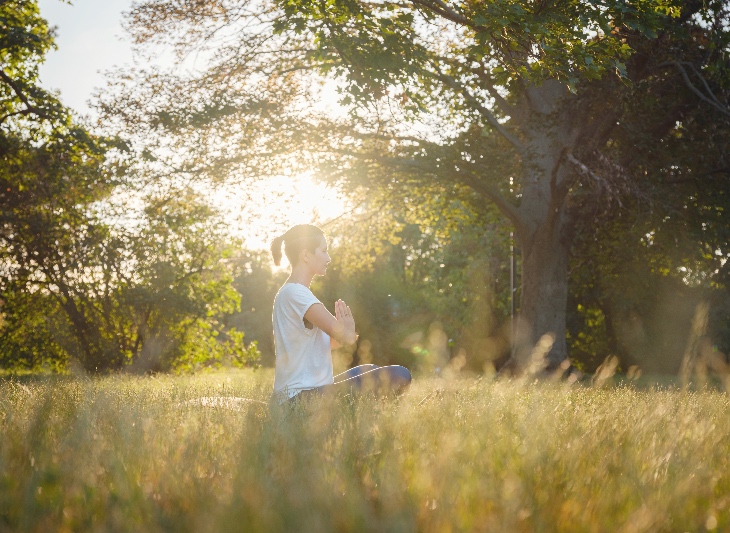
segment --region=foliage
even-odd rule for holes
[[[176,187],[165,199],[158,194],[140,198],[139,180],[128,163],[130,147],[118,139],[91,134],[55,97],[38,86],[38,66],[53,45],[53,36],[34,1],[14,0],[0,4],[0,147],[0,349],[0,362],[4,368],[66,370],[72,363],[91,373],[129,368],[139,371],[164,370],[191,370],[224,362],[242,365],[256,362],[258,355],[255,345],[243,346],[243,334],[222,324],[219,319],[237,309],[239,296],[232,287],[233,271],[225,262],[234,244],[224,236],[214,211],[202,203],[196,194]],[[142,213],[135,209],[137,200],[146,206]]]
[[[171,114],[170,124],[201,128],[196,135],[240,122],[245,133],[253,121],[263,118],[262,136],[231,136],[230,146],[205,147],[187,161],[207,161],[220,175],[256,177],[291,164],[295,169],[313,161],[320,173],[352,191],[417,203],[440,214],[430,198],[455,195],[478,211],[489,213],[486,203],[491,201],[513,226],[522,249],[521,313],[529,327],[517,346],[523,362],[542,333],[554,333],[553,365],[564,359],[570,250],[593,237],[592,227],[609,199],[629,203],[637,198],[693,213],[696,232],[683,235],[692,243],[695,261],[699,242],[708,242],[721,224],[706,224],[725,198],[709,194],[691,210],[696,194],[675,182],[688,179],[717,191],[727,189],[728,10],[725,2],[621,1],[599,2],[388,2],[262,2],[246,10],[234,2],[201,2],[185,7],[172,0],[139,3],[130,15],[130,28],[138,43],[170,42],[182,53],[202,48],[212,52],[205,69],[173,80],[175,99],[154,100]],[[311,93],[300,90],[321,75],[337,82],[348,117],[328,118],[303,110]],[[284,82],[295,96],[281,99],[277,130],[265,113],[249,114],[263,100],[274,101]],[[207,112],[203,104],[218,90],[239,102],[224,113]],[[139,73],[135,103],[153,100],[154,77]],[[628,249],[641,245],[631,234],[616,236]],[[163,125],[155,128],[182,143],[180,132]],[[650,225],[658,227],[666,223],[659,208]],[[253,149],[252,142],[261,142],[271,149]],[[599,341],[590,350],[606,349]],[[192,116],[184,108],[202,110]],[[249,91],[252,83],[264,92]],[[572,295],[586,293],[581,286]]]
[[[730,436],[727,395],[713,390],[566,387],[556,384],[464,379],[416,381],[399,400],[357,399],[270,411],[266,404],[271,390],[271,371],[246,372],[185,377],[20,380],[4,381],[0,386],[0,519],[3,530],[49,530],[240,531],[242,526],[257,531],[432,531],[485,529],[499,531],[674,531],[727,530],[728,518]]]
[[[121,248],[129,254],[118,300],[125,308],[123,318],[128,337],[134,344],[128,359],[145,370],[164,370],[171,368],[190,370],[213,364],[218,365],[228,356],[237,364],[256,361],[258,354],[255,344],[244,350],[243,333],[225,325],[224,318],[239,309],[240,296],[233,286],[234,271],[230,259],[235,249],[235,243],[228,244],[225,225],[212,209],[193,194],[150,202],[145,210],[145,221],[124,237],[128,240]],[[223,344],[215,340],[220,335]]]
[[[272,321],[273,303],[276,294],[289,275],[283,271],[274,272],[271,267],[272,263],[269,252],[256,252],[244,250],[239,256],[233,259],[236,265],[237,274],[233,282],[233,286],[241,295],[240,311],[226,317],[225,323],[229,326],[246,332],[246,338],[255,343],[261,354],[261,364],[273,367],[275,359],[275,352]]]
[[[274,24],[275,32],[290,30],[311,33],[315,46],[314,57],[339,75],[347,77],[347,92],[357,99],[377,99],[394,86],[409,87],[408,96],[425,103],[436,93],[430,85],[433,78],[438,77],[438,63],[450,63],[455,70],[472,68],[468,60],[485,64],[493,63],[492,73],[495,84],[512,90],[524,83],[541,83],[547,79],[565,80],[573,89],[580,80],[598,79],[613,71],[625,76],[624,62],[633,52],[623,39],[623,32],[631,31],[654,38],[665,17],[679,12],[679,6],[670,0],[636,2],[629,5],[619,1],[592,3],[572,1],[555,4],[524,2],[458,2],[451,5],[428,2],[367,4],[363,2],[334,2],[323,4],[304,2],[280,2],[285,16]],[[451,26],[462,34],[448,37],[437,43],[429,43],[426,38],[434,36],[429,30],[419,31],[418,26],[422,23]],[[414,81],[427,84],[422,91],[414,90]]]
[[[88,328],[62,280],[70,274],[78,277],[82,270],[77,257],[98,246],[101,233],[86,216],[86,207],[106,197],[116,181],[113,167],[104,168],[105,153],[111,146],[111,141],[90,135],[53,96],[38,86],[38,67],[47,51],[53,47],[53,36],[34,1],[12,1],[3,3],[0,9],[4,30],[0,39],[2,112],[0,120],[0,263],[0,291],[4,300],[2,338],[4,364],[34,366],[51,359],[53,367],[68,358],[69,347],[58,335],[59,331],[72,330],[71,336],[83,337],[88,348],[101,342]],[[66,313],[72,327],[57,327],[57,312]],[[39,331],[29,326],[45,323],[46,327]],[[55,301],[47,294],[49,289],[57,295]]]
[[[11,273],[3,287],[6,297],[4,334],[14,340],[5,346],[16,363],[25,343],[35,351],[53,350],[54,345],[61,344],[60,359],[75,359],[89,372],[128,368],[136,371],[193,370],[202,366],[218,365],[231,354],[240,363],[257,360],[258,353],[254,345],[244,350],[241,333],[222,324],[222,317],[237,310],[240,297],[232,286],[233,273],[226,261],[232,250],[221,247],[226,238],[220,221],[216,221],[210,209],[190,195],[151,203],[141,219],[127,222],[127,228],[106,224],[101,217],[81,219],[81,224],[72,226],[64,221],[64,231],[52,232],[54,219],[45,220],[35,239],[18,239],[12,250],[17,258],[31,257],[36,259],[32,264],[17,262],[27,270]],[[26,328],[15,329],[28,306],[38,306],[30,317],[50,306],[63,314],[46,320],[54,342],[42,337],[21,334]],[[235,338],[242,343],[234,351],[229,338]],[[43,253],[47,249],[62,253]],[[214,339],[221,335],[222,344]]]
[[[714,209],[724,210],[719,197],[707,216],[656,204],[652,211],[642,210],[640,206],[604,215],[602,224],[580,236],[574,250],[576,277],[570,302],[576,311],[572,325],[574,355],[593,369],[603,360],[601,354],[611,353],[621,356],[625,368],[636,363],[649,372],[676,372],[687,347],[689,330],[696,307],[703,302],[710,303],[712,318],[705,334],[726,353],[729,338],[725,323],[728,289],[723,280],[726,268],[724,259],[729,243],[726,239],[716,237],[710,229]]]
[[[77,347],[73,342],[74,335],[69,331],[69,326],[57,302],[40,292],[30,293],[21,291],[12,293],[7,291],[3,293],[3,305],[2,324],[0,324],[0,369],[43,371],[63,372],[68,366],[68,353],[73,353]]]
[[[376,363],[396,363],[423,370],[443,369],[451,357],[461,355],[470,369],[481,371],[486,363],[494,363],[506,354],[509,335],[509,233],[495,213],[477,212],[453,195],[440,199],[436,187],[430,203],[420,200],[404,209],[402,197],[392,194],[369,206],[369,210],[330,229],[337,245],[333,250],[333,262],[327,276],[316,282],[330,302],[343,296],[355,312],[361,347],[355,355],[355,362],[364,362],[362,351]]]
[[[38,67],[47,52],[55,47],[53,31],[49,27],[46,20],[41,17],[36,0],[7,0],[0,4],[0,19],[3,29],[0,39],[0,148],[5,149],[4,143],[22,131],[25,136],[32,138],[45,137],[49,126],[54,129],[71,126],[69,114],[56,98],[38,85]]]

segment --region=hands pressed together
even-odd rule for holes
[[[346,344],[353,344],[357,340],[357,336],[355,328],[355,322],[351,310],[342,299],[335,301],[335,317],[338,323],[338,329],[341,329],[342,338],[346,341]]]

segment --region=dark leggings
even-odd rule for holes
[[[381,367],[371,364],[365,364],[350,369],[334,377],[334,383],[303,391],[291,398],[306,397],[313,394],[330,393],[348,393],[371,392],[380,395],[392,393],[398,394],[404,391],[411,382],[411,374],[405,367],[394,365]]]

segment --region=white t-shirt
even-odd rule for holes
[[[312,305],[321,303],[306,286],[296,283],[286,283],[280,289],[275,297],[273,311],[273,324],[276,356],[275,371],[274,394],[276,400],[281,403],[294,396],[301,391],[333,383],[333,369],[329,335],[315,326],[308,330],[304,323],[304,315]]]

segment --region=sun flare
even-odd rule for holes
[[[349,208],[348,199],[332,187],[320,181],[311,173],[303,173],[289,176],[284,175],[274,176],[259,184],[220,191],[216,196],[216,204],[223,210],[230,225],[231,234],[244,239],[245,247],[252,250],[268,249],[272,239],[293,225],[307,223],[322,225],[345,214]]]

